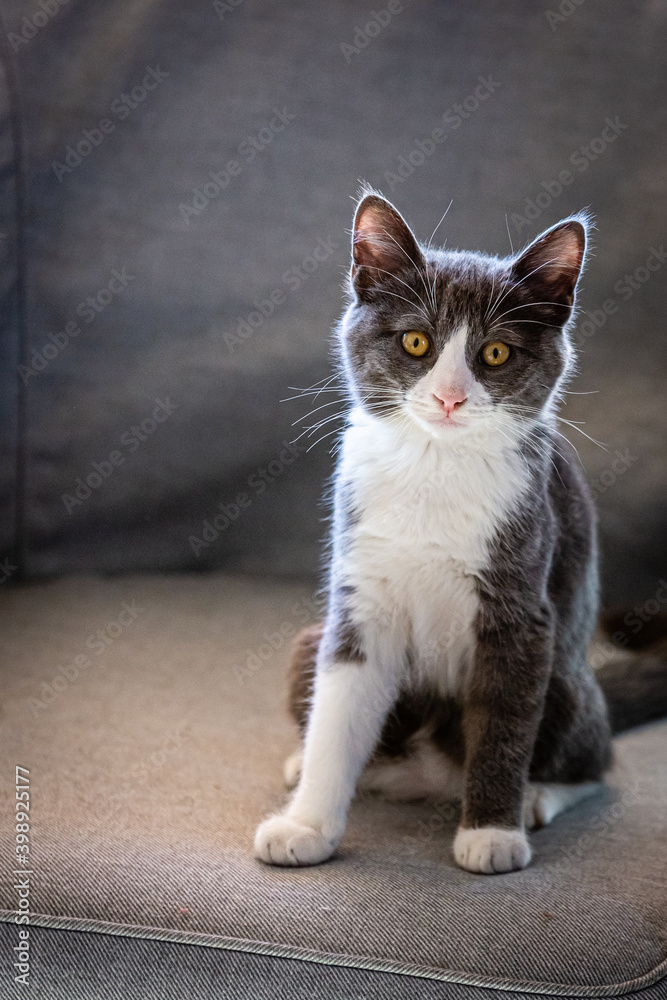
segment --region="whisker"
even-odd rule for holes
[[[578,450],[574,444],[563,434],[555,428],[552,428],[553,432],[567,442],[574,451],[580,464],[583,470],[584,465],[579,454]]]
[[[511,250],[511,255],[514,256],[514,251],[512,238],[510,232],[507,212],[505,215],[506,226]]]
[[[483,323],[486,323],[487,318],[490,307],[493,302],[493,298],[495,286],[495,280],[496,276],[494,270],[492,277],[492,287],[489,299],[486,310],[483,317]]]
[[[562,422],[576,430],[590,441],[604,450],[609,452],[608,446],[587,434],[575,423],[560,416],[556,416],[557,420]]]
[[[593,443],[608,452],[609,448],[603,443],[592,437],[582,430],[577,424],[586,422],[583,421],[579,422],[572,421],[555,414],[554,419],[565,424],[578,432]],[[511,409],[519,413],[540,413],[539,409],[519,404],[504,404],[506,409]],[[559,432],[556,428],[551,428],[572,446],[576,452],[576,448],[569,439]]]
[[[347,418],[348,414],[348,410],[345,410],[329,416],[308,427],[303,433],[310,437],[322,427],[334,420]]]
[[[303,395],[317,395],[322,392],[327,391],[336,391],[336,389],[329,388],[329,384],[336,379],[341,378],[341,373],[335,371],[335,373],[304,389],[299,387],[289,386],[287,388],[298,393],[298,396],[290,397],[279,401],[285,402],[299,397]],[[320,383],[326,383],[323,385]]]
[[[334,428],[334,429],[323,435],[319,438],[306,449],[306,453],[310,452],[313,448],[323,440],[332,435],[337,433],[341,433],[341,428]]]
[[[429,313],[429,308],[420,295],[413,286],[403,280],[396,275],[385,269],[372,266],[372,270],[387,274],[391,277],[407,287],[421,302],[427,316]],[[415,263],[411,259],[407,253],[390,234],[385,231],[385,235],[389,236],[400,250],[401,250],[421,276],[421,272]],[[376,233],[368,234],[375,238],[375,244],[381,248],[383,247],[382,239],[377,239],[381,235]],[[388,249],[385,243],[383,248]]]
[[[432,296],[432,293],[428,286],[421,269],[417,265],[407,252],[389,232],[385,230],[386,235],[391,239],[406,257],[418,273],[421,279],[428,297],[430,296],[431,307],[434,314],[437,314],[437,306],[435,301]]]
[[[440,220],[433,231],[427,245],[430,250],[432,241],[437,231],[447,215],[453,203],[453,197],[448,206]]]
[[[563,307],[563,303],[559,303],[550,301],[540,301],[536,302],[530,302],[522,304],[507,310],[498,317],[496,318],[495,322],[498,322],[511,313],[520,309],[531,308],[538,306],[545,306],[549,305]]]
[[[400,295],[385,288],[382,288],[382,295],[391,295],[400,299],[408,303],[409,305],[414,306],[415,304],[405,297]],[[422,315],[430,326],[431,323],[431,317],[425,308],[417,307]],[[383,269],[375,269],[379,271]],[[404,281],[403,284],[407,284]],[[411,287],[408,284],[407,287]]]
[[[499,298],[498,302],[494,306],[494,308],[489,318],[491,318],[498,307],[510,293],[512,291],[518,288],[534,274],[541,269],[557,262],[556,258],[543,262],[526,275],[516,283],[510,283],[510,286],[505,294]]]
[[[550,324],[539,320],[523,319],[515,319],[510,321],[514,325],[521,323],[524,324],[533,324],[556,329],[560,329],[563,324]],[[500,323],[506,314],[502,314],[501,316],[494,320],[490,328],[492,330],[496,328],[496,323]]]
[[[298,418],[290,426],[294,426],[298,423],[306,419],[316,412],[329,406],[339,403],[341,401],[338,399],[334,399],[315,408],[310,411],[306,414]]]

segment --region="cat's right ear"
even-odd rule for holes
[[[564,220],[544,232],[526,248],[514,262],[512,272],[514,278],[538,301],[569,307],[573,305],[576,287],[585,257],[587,241],[587,231],[590,224],[588,215],[583,212]]]
[[[381,286],[393,277],[399,277],[407,272],[417,272],[424,269],[425,261],[409,226],[395,208],[386,200],[377,194],[367,194],[359,203],[355,214],[352,244],[352,261],[351,282],[360,300],[374,288]]]

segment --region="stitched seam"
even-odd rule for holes
[[[100,920],[30,913],[30,926],[103,934],[124,937],[210,947],[219,949],[302,961],[335,967],[343,967],[490,989],[550,996],[573,997],[602,997],[623,996],[659,982],[667,973],[667,957],[652,970],[637,978],[621,983],[593,986],[510,980],[375,959],[365,957],[313,951],[296,946],[277,945],[267,942],[238,939],[200,932],[191,932],[126,924],[108,923]],[[0,910],[0,922],[14,923],[18,911]]]

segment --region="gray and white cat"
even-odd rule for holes
[[[259,825],[254,843],[258,858],[276,865],[312,865],[329,858],[344,832],[348,807],[357,787],[381,790],[398,799],[430,795],[462,799],[462,818],[453,846],[457,864],[474,873],[506,872],[527,866],[532,853],[525,830],[541,825],[596,790],[610,761],[610,728],[605,700],[585,656],[598,610],[595,514],[572,449],[557,430],[555,413],[562,387],[574,368],[569,332],[574,316],[576,286],[586,254],[587,216],[571,216],[540,235],[524,252],[506,259],[421,246],[398,211],[378,194],[367,190],[356,209],[349,305],[338,327],[342,368],[353,398],[336,471],[327,621],[301,635],[294,659],[292,707],[305,735],[303,753],[287,762],[288,779],[299,782],[286,810]]]

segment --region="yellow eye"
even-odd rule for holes
[[[421,357],[430,349],[430,340],[423,333],[416,331],[411,331],[402,335],[401,343],[404,349],[407,353],[415,357]]]
[[[503,364],[509,359],[510,353],[510,348],[502,342],[493,342],[486,345],[482,351],[482,356],[485,363],[491,366],[498,366]]]

